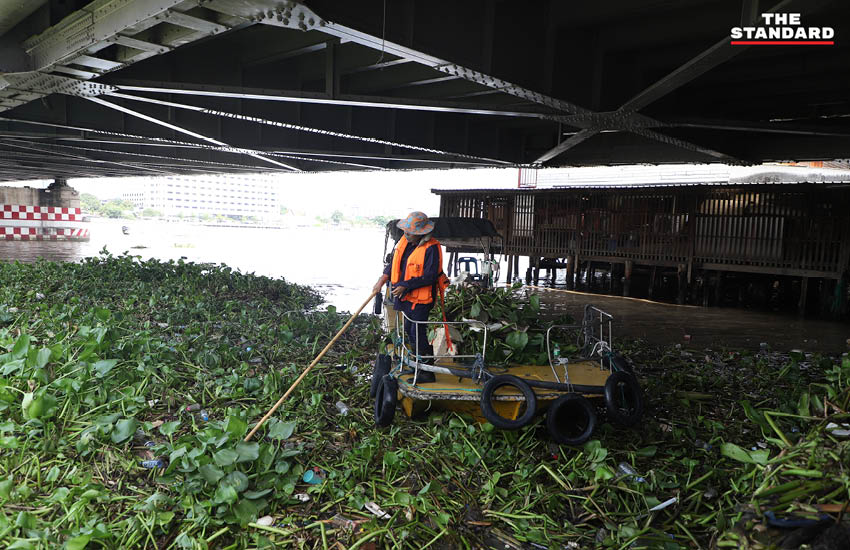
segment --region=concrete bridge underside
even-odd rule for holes
[[[31,0],[2,3],[0,14],[0,180],[42,178],[220,172],[471,167],[528,164],[551,166],[654,162],[708,162],[751,163],[776,160],[846,159],[850,154],[850,25],[850,3],[838,0],[611,0],[604,2],[449,0],[282,1],[278,0]],[[763,12],[800,13],[804,26],[834,26],[836,44],[829,46],[734,46],[729,37],[731,27],[760,23]]]

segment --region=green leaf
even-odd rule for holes
[[[810,396],[808,392],[803,392],[800,396],[797,407],[798,413],[802,416],[810,416]]]
[[[296,427],[296,421],[283,422],[279,421],[271,426],[269,433],[269,437],[273,439],[283,440],[290,438]]]
[[[239,457],[238,453],[234,450],[230,449],[222,449],[213,454],[213,459],[215,463],[219,466],[227,466],[231,465],[235,463]]]
[[[239,442],[236,446],[236,452],[238,456],[237,462],[250,462],[256,460],[259,456],[259,444],[256,442]]]
[[[474,302],[470,309],[470,310],[469,314],[471,318],[476,319],[477,319],[480,313],[481,309],[481,304],[477,301],[475,302]]]
[[[114,443],[119,444],[124,442],[131,438],[138,428],[138,422],[133,418],[128,419],[122,419],[117,422],[111,433],[111,439]]]
[[[271,488],[259,491],[247,491],[243,493],[243,498],[252,499],[257,499],[268,494],[272,492]]]
[[[3,481],[0,481],[0,497],[6,499],[10,498],[11,492],[14,487],[14,479],[11,477]]]
[[[613,479],[615,476],[614,472],[606,465],[602,464],[597,467],[594,476],[594,481]]]
[[[532,294],[529,298],[529,307],[531,312],[535,312],[539,311],[540,307],[540,299],[538,294]]]
[[[249,481],[247,475],[239,471],[234,471],[226,475],[219,484],[231,486],[238,492],[245,491],[249,485]]]
[[[48,362],[52,353],[50,349],[46,348],[43,348],[38,351],[36,358],[36,368],[43,368]]]
[[[642,457],[651,457],[655,456],[658,448],[654,445],[649,445],[651,446],[644,447],[636,451],[635,454]]]
[[[232,486],[226,485],[219,485],[216,490],[213,499],[213,503],[218,504],[232,504],[238,499],[238,495],[236,491]]]
[[[239,519],[240,523],[244,525],[257,519],[258,511],[257,506],[252,501],[245,499],[241,499],[233,509],[235,516]]]
[[[207,482],[211,484],[215,484],[224,476],[224,472],[222,470],[211,464],[207,464],[200,467],[199,471],[201,475]]]
[[[229,416],[227,422],[225,426],[225,431],[231,434],[235,437],[240,438],[246,433],[248,426],[246,422],[240,418],[236,416]]]
[[[167,437],[174,434],[181,423],[180,421],[172,421],[170,422],[166,422],[159,426],[159,430],[161,434]]]
[[[749,451],[748,453],[752,459],[753,463],[761,465],[766,465],[770,454],[770,450],[763,450]]]
[[[393,466],[399,462],[398,456],[395,452],[389,451],[383,455],[383,461],[384,465],[389,466]]]
[[[30,339],[29,335],[24,333],[19,336],[14,345],[11,352],[11,357],[14,359],[20,359],[26,357],[29,349]]]
[[[105,376],[115,367],[118,362],[118,359],[110,359],[108,360],[101,360],[96,362],[93,366],[96,373],[96,377],[101,378]]]
[[[32,393],[26,393],[22,405],[23,414],[25,419],[37,419],[46,418],[52,415],[56,406],[56,398],[50,394],[45,392],[40,392],[40,396]]]
[[[35,548],[32,543],[25,539],[19,539],[7,547],[7,550],[32,550]]]
[[[91,539],[91,535],[81,535],[67,540],[65,547],[68,550],[83,550],[87,545]]]
[[[720,449],[722,455],[737,461],[751,464],[755,462],[748,452],[734,443],[723,443]]]
[[[517,331],[513,331],[506,339],[506,344],[510,347],[516,352],[521,351],[524,349],[528,342],[528,336],[525,332]]]

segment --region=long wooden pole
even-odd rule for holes
[[[350,325],[360,313],[379,292],[373,292],[369,297],[351,317],[334,337],[316,357],[313,361],[301,374],[290,387],[286,392],[244,438],[245,442],[249,441],[259,429],[274,413],[282,404],[308,373],[321,359],[347,329]]]

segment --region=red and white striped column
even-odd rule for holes
[[[82,219],[80,208],[72,208],[37,206],[0,204],[0,240],[55,240],[88,241],[90,237],[89,231]]]

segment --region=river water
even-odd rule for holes
[[[173,222],[112,220],[92,220],[89,226],[91,237],[90,242],[0,241],[0,258],[7,260],[35,261],[39,257],[59,261],[75,261],[98,254],[104,247],[113,255],[124,253],[163,260],[184,258],[188,261],[222,263],[246,273],[250,272],[276,278],[282,277],[289,282],[311,285],[325,295],[326,301],[341,310],[355,311],[369,295],[383,268],[384,230],[376,227],[359,229],[307,227],[276,229],[241,227],[215,227]],[[123,235],[121,228],[126,224],[129,228],[129,235]]]
[[[114,255],[124,253],[165,260],[184,258],[188,261],[222,263],[239,270],[313,286],[325,295],[327,302],[342,311],[354,311],[362,305],[381,272],[385,230],[378,228],[299,227],[287,229],[233,228],[153,221],[95,220],[90,224],[91,240],[85,243],[0,241],[0,259],[33,261],[39,257],[60,261],[73,261],[98,254],[104,247]],[[740,309],[681,306],[637,299],[537,288],[547,310],[569,312],[578,318],[583,304],[590,302],[614,315],[614,337],[629,336],[643,338],[654,344],[682,343],[683,347],[700,348],[722,346],[755,349],[763,342],[778,350],[802,349],[808,351],[842,352],[847,349],[846,339],[850,336],[850,326],[845,323],[803,319],[793,316]],[[121,225],[129,225],[130,235],[123,235]],[[519,273],[524,273],[524,262]]]

